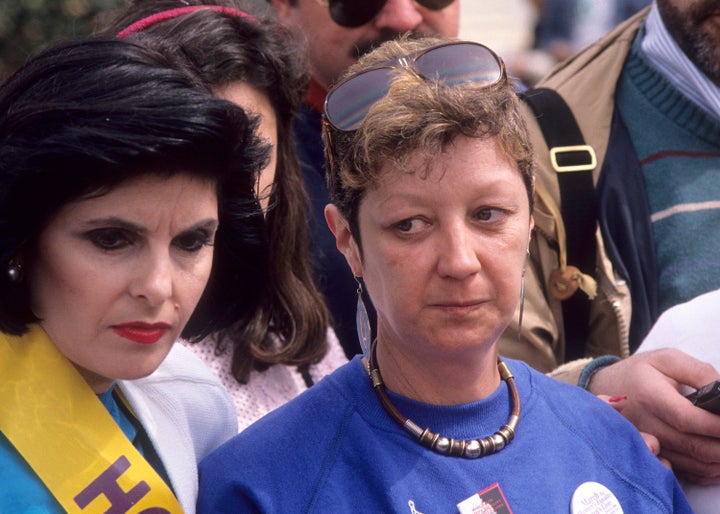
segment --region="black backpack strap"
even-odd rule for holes
[[[566,232],[567,262],[575,266],[584,274],[594,276],[597,248],[595,236],[597,222],[593,177],[593,170],[598,166],[594,148],[586,144],[572,112],[561,96],[553,89],[539,88],[526,91],[522,97],[534,112],[550,152],[550,160],[558,178],[562,218]],[[566,361],[583,357],[588,334],[591,299],[579,289],[562,302],[566,341]]]

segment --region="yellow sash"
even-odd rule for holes
[[[39,326],[33,325],[29,333],[18,338],[0,332],[0,429],[33,469],[67,512],[74,513],[150,514],[182,513],[182,509],[170,489],[124,434],[97,397],[74,367],[58,350]]]

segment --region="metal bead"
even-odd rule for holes
[[[482,454],[482,446],[478,440],[469,440],[466,446],[464,455],[468,458],[479,458]]]
[[[482,447],[482,451],[483,455],[488,455],[494,453],[495,449],[492,439],[490,437],[486,437],[479,440],[479,441]]]
[[[404,428],[420,440],[421,440],[423,436],[427,429],[424,430],[412,421],[412,420],[407,419],[404,425]]]
[[[501,435],[505,440],[507,445],[514,437],[514,430],[510,427],[508,425],[504,425],[497,433]]]
[[[457,440],[453,438],[450,438],[450,445],[448,453],[450,455],[459,457],[463,456],[466,444],[466,441],[461,439]]]
[[[10,282],[16,283],[21,280],[22,276],[21,268],[17,264],[11,263],[8,267],[6,272],[8,278]]]
[[[444,454],[448,452],[450,446],[450,442],[448,438],[444,437],[441,437],[436,441],[435,446],[435,450],[440,453]]]
[[[505,447],[505,439],[499,433],[495,433],[492,437],[493,442],[495,446],[495,451],[498,451]]]

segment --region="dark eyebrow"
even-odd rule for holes
[[[219,223],[218,219],[210,218],[205,220],[200,221],[184,230],[181,232],[187,232],[202,229],[210,231],[217,230]]]
[[[148,230],[144,227],[121,218],[113,216],[108,216],[110,217],[91,219],[83,223],[86,227],[90,228],[111,226],[115,228],[119,228],[135,232],[143,233]]]
[[[105,227],[109,226],[122,229],[141,234],[147,233],[147,228],[138,224],[134,223],[122,218],[111,216],[110,217],[100,218],[89,220],[83,224],[88,228]],[[200,229],[209,230],[213,230],[217,229],[219,223],[217,219],[213,218],[209,218],[200,221],[182,230],[181,232],[188,232]]]

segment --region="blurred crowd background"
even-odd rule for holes
[[[125,0],[0,0],[0,80],[4,80],[16,67],[24,62],[27,57],[48,43],[63,38],[86,35],[91,32],[100,15],[124,4]]]
[[[58,39],[89,34],[98,23],[102,23],[103,18],[112,15],[112,11],[125,4],[127,0],[0,0],[0,81],[30,55],[46,44]],[[517,74],[534,76],[544,73],[552,62],[550,58],[540,52],[529,51],[533,42],[532,33],[537,13],[534,0],[461,0],[461,37],[485,43],[505,58],[512,74],[517,69]]]
[[[460,37],[486,44],[503,57],[510,73],[521,78],[527,82],[533,82],[549,71],[555,63],[554,59],[546,52],[533,49],[534,41],[534,28],[538,19],[540,2],[536,0],[461,0],[461,20]]]

